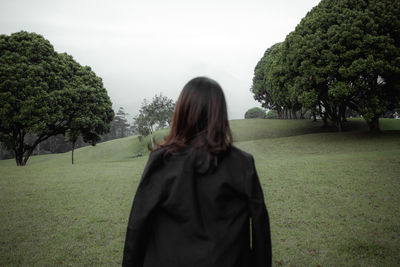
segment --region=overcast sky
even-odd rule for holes
[[[318,4],[320,0],[243,0],[239,1],[211,0],[194,1],[190,0],[147,0],[81,1],[31,0],[0,0],[0,34],[9,34],[22,30],[41,34],[52,43],[56,51],[69,53],[82,65],[90,65],[97,75],[101,77],[116,110],[121,106],[132,116],[136,115],[144,98],[150,99],[156,94],[160,93],[176,100],[185,83],[196,76],[206,76],[218,81],[224,90],[227,100],[230,119],[242,119],[247,109],[261,105],[254,100],[250,91],[254,68],[266,49],[275,43],[283,41],[286,35],[290,33],[311,8]]]

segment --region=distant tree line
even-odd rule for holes
[[[115,115],[113,120],[111,122],[111,127],[109,132],[103,135],[102,136],[102,141],[107,141],[115,139],[127,137],[132,135],[136,133],[132,124],[129,123],[128,118],[130,114],[126,113],[124,108],[123,107],[119,107],[119,108]]]
[[[139,114],[135,116],[132,122],[128,121],[129,114],[125,111],[124,107],[119,107],[119,108],[110,124],[110,131],[100,136],[102,138],[97,142],[99,143],[129,136],[136,135],[146,136],[150,135],[155,131],[170,126],[173,112],[176,103],[171,99],[161,94],[154,96],[151,101],[144,99],[139,110]],[[31,154],[34,155],[39,155],[57,153],[63,153],[72,151],[71,143],[68,139],[67,134],[59,134],[50,137],[38,144]],[[6,149],[5,145],[0,145],[0,159],[9,159],[14,157],[13,152]],[[85,143],[81,135],[79,136],[75,142],[74,149],[90,145],[90,143]],[[24,137],[28,143],[36,136],[29,134]],[[152,138],[150,142],[154,142]]]
[[[349,114],[361,115],[366,121],[371,131],[379,131],[379,118],[383,116],[390,116],[399,111],[400,101],[400,1],[383,0],[379,1],[344,0],[323,0],[302,19],[293,32],[289,33],[284,41],[276,44],[267,49],[255,68],[251,90],[255,99],[261,103],[264,108],[275,110],[279,118],[296,118],[303,117],[305,112],[309,110],[314,118],[318,116],[322,118],[324,122],[331,121],[341,130]]]

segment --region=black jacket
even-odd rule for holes
[[[263,267],[271,265],[271,246],[269,220],[263,196],[263,192],[255,168],[253,157],[237,148],[233,147],[218,158],[217,169],[202,175],[193,170],[193,154],[190,150],[167,158],[163,157],[163,150],[157,150],[150,155],[135,196],[128,224],[123,259],[123,266],[148,267]]]

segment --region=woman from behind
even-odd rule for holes
[[[262,267],[271,265],[271,246],[269,220],[261,186],[256,172],[253,156],[233,146],[224,94],[218,83],[208,78],[200,77],[191,80],[184,87],[178,99],[173,117],[171,131],[162,144],[151,153],[134,198],[127,229],[122,266],[151,267]]]

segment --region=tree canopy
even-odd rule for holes
[[[142,135],[146,136],[153,133],[155,130],[163,128],[170,125],[172,121],[172,116],[175,106],[175,102],[167,97],[160,94],[153,96],[151,103],[145,99],[144,100],[137,116],[134,118],[134,122],[135,130]]]
[[[385,1],[340,0],[334,1],[323,0],[310,11],[301,21],[294,31],[288,34],[284,42],[275,45],[268,49],[255,68],[252,89],[254,98],[262,103],[264,107],[273,108],[280,114],[284,110],[296,111],[306,109],[320,113],[321,117],[333,121],[340,131],[345,120],[346,109],[351,109],[361,114],[373,131],[379,130],[379,118],[388,110],[392,110],[399,106],[400,100],[400,89],[399,85],[400,69],[400,1]]]
[[[8,149],[13,151],[18,165],[25,165],[36,146],[41,142],[56,134],[64,134],[68,131],[72,142],[76,141],[77,136],[82,135],[85,141],[95,144],[99,139],[99,135],[108,131],[110,122],[114,115],[109,98],[101,80],[88,66],[83,67],[70,56],[65,53],[60,54],[56,52],[50,42],[38,34],[21,31],[10,35],[0,35],[0,140]],[[33,142],[26,139],[27,134],[35,135]]]

